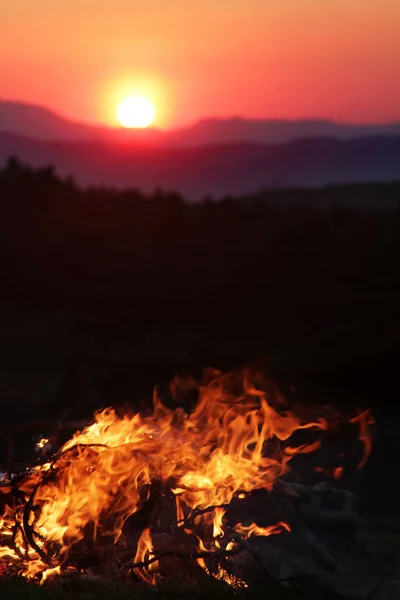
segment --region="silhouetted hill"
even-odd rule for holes
[[[52,111],[43,107],[16,102],[10,102],[0,101],[0,131],[26,136],[46,141],[63,141],[78,142],[89,141],[94,142],[103,141],[120,141],[124,140],[133,141],[138,140],[142,142],[146,140],[159,142],[160,132],[156,129],[138,130],[128,130],[120,128],[115,128],[71,121]]]
[[[175,146],[192,146],[216,144],[257,143],[282,143],[301,138],[320,137],[332,137],[340,139],[347,139],[363,136],[388,135],[400,135],[400,123],[378,124],[359,124],[337,123],[332,121],[319,119],[303,120],[291,120],[264,119],[254,120],[241,118],[219,119],[209,119],[203,120],[189,127],[166,131],[153,128],[146,130],[130,130],[73,122],[46,108],[12,101],[0,101],[0,130],[48,141],[144,141]]]
[[[80,185],[105,185],[119,188],[134,187],[148,193],[159,187],[169,190],[177,190],[189,199],[196,199],[208,195],[217,196],[246,194],[265,188],[304,186],[316,186],[354,182],[389,181],[400,179],[400,137],[374,137],[340,140],[321,138],[298,140],[278,145],[254,145],[246,144],[216,145],[187,148],[99,142],[45,142],[3,133],[0,137],[0,165],[11,155],[17,156],[23,161],[36,167],[52,164],[62,176],[72,175]]]
[[[270,119],[254,120],[238,118],[230,119],[210,119],[201,121],[189,128],[172,131],[169,136],[169,143],[176,145],[198,145],[221,144],[250,143],[284,143],[296,139],[320,137],[330,137],[340,139],[348,139],[358,137],[382,135],[400,135],[400,123],[394,123],[379,125],[338,123],[328,120],[315,119],[309,120],[274,120]]]
[[[49,110],[43,107],[14,102],[6,102],[4,101],[0,103],[0,130],[45,140],[60,140],[81,141],[90,139],[95,140],[99,139],[99,133],[101,133],[101,129],[85,124],[72,122]]]

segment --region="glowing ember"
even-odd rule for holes
[[[49,445],[49,440],[46,438],[42,438],[41,440],[37,442],[36,447],[37,449],[41,450],[45,448],[45,447]]]
[[[218,376],[207,385],[199,387],[199,400],[193,412],[188,414],[181,408],[167,409],[156,396],[151,416],[118,417],[112,408],[98,412],[93,423],[66,443],[52,462],[35,469],[18,484],[18,494],[13,496],[11,487],[1,489],[6,501],[0,501],[0,554],[24,576],[44,580],[72,569],[81,570],[78,557],[88,548],[99,552],[103,546],[124,556],[126,570],[154,584],[164,557],[187,557],[207,571],[209,557],[230,556],[240,552],[250,535],[267,536],[291,529],[284,521],[268,527],[236,525],[230,528],[225,523],[225,509],[235,498],[238,503],[255,489],[271,490],[278,478],[285,473],[294,455],[311,451],[319,446],[314,434],[328,429],[327,420],[319,418],[309,423],[289,412],[280,394],[254,387],[246,374],[242,379],[240,393],[234,393],[231,378]],[[161,518],[155,516],[156,507],[163,502],[173,503],[174,511],[169,528],[175,535],[189,539],[183,551],[174,542],[171,549],[163,550],[151,528]],[[315,438],[308,444],[295,445],[289,442],[295,431],[311,429]],[[355,417],[361,428],[360,436],[369,451],[368,425],[372,419],[366,414]],[[221,566],[215,576],[231,583],[241,584]],[[178,384],[176,380],[170,390],[175,392]]]

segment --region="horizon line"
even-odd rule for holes
[[[68,123],[85,127],[115,131],[134,132],[136,133],[149,131],[170,132],[189,129],[199,124],[209,122],[217,121],[224,122],[235,121],[258,122],[295,123],[326,123],[337,125],[360,127],[380,127],[400,125],[400,118],[387,121],[361,121],[341,120],[326,116],[298,116],[289,118],[287,117],[269,116],[261,117],[251,117],[239,114],[233,114],[226,116],[204,116],[185,125],[172,126],[172,127],[150,126],[146,128],[127,128],[117,124],[113,125],[107,123],[76,120],[67,116],[47,105],[34,103],[29,101],[5,98],[0,95],[0,104],[12,104],[42,110]]]

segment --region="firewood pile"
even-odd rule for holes
[[[209,539],[199,548],[199,537],[204,534],[204,528],[194,525],[198,516],[214,514],[219,511],[237,518],[238,514],[245,516],[248,511],[248,503],[244,500],[234,499],[229,506],[210,507],[205,511],[195,511],[186,518],[176,521],[175,498],[171,490],[174,482],[155,481],[145,493],[139,510],[126,520],[117,543],[109,536],[94,536],[93,527],[88,525],[80,542],[74,545],[65,561],[57,552],[57,547],[35,530],[36,514],[35,496],[40,487],[56,476],[57,465],[53,465],[43,477],[39,477],[27,501],[22,497],[20,490],[24,485],[24,476],[15,481],[6,489],[3,485],[2,512],[6,503],[16,509],[12,540],[0,539],[0,544],[7,543],[23,562],[33,550],[47,567],[42,573],[42,582],[55,576],[61,585],[76,581],[100,583],[111,579],[137,583],[156,584],[167,579],[200,583],[209,577],[222,581],[236,589],[252,587],[268,589],[269,597],[284,600],[292,598],[341,599],[341,595],[325,582],[308,573],[298,572],[281,579],[272,574],[268,555],[258,543],[259,537],[255,536],[249,539],[233,522],[225,521],[223,535]],[[0,559],[0,576],[20,575],[20,566],[8,556]],[[269,529],[270,534],[285,532],[289,535],[289,527],[282,523]],[[24,538],[23,552],[16,542],[18,532]],[[139,550],[144,544],[148,551],[140,555]]]

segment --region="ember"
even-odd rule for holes
[[[278,479],[288,471],[290,462],[296,454],[307,453],[319,447],[321,435],[330,427],[329,418],[303,419],[294,407],[291,413],[275,386],[259,384],[249,371],[238,376],[215,374],[207,384],[189,386],[198,392],[198,403],[189,414],[181,408],[169,409],[154,395],[154,409],[151,415],[118,416],[114,410],[106,409],[95,414],[94,422],[75,434],[48,463],[33,468],[23,477],[0,488],[0,557],[12,572],[40,581],[73,573],[82,574],[87,568],[98,569],[103,576],[138,577],[154,585],[162,576],[178,570],[184,560],[186,573],[207,573],[234,586],[247,586],[245,580],[235,573],[233,566],[236,555],[244,551],[251,552],[249,537],[268,536],[290,530],[290,524],[282,521],[267,527],[256,524],[230,523],[226,516],[228,508],[241,505],[254,490],[272,490]],[[369,452],[368,424],[372,422],[370,413],[355,417],[354,422],[360,425],[360,436]],[[293,435],[301,430],[310,430],[310,442],[292,443]],[[169,389],[175,395],[180,387],[177,379]]]

